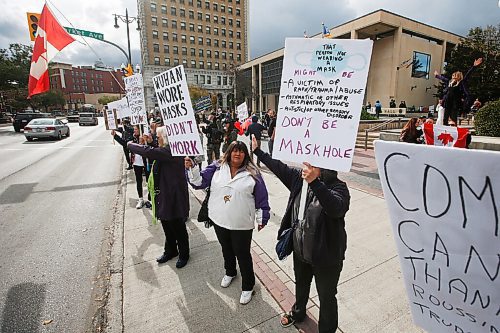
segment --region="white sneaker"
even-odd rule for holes
[[[254,290],[250,290],[252,291],[242,291],[240,299],[240,304],[244,304],[242,305],[248,304],[251,300],[254,293]]]
[[[140,198],[137,203],[136,208],[136,209],[140,209],[144,206],[144,202],[143,198]]]
[[[235,277],[235,276],[233,277],[225,275],[224,276],[222,279],[221,283],[221,287],[226,288],[230,285],[232,281]]]

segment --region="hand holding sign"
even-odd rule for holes
[[[252,136],[251,149],[253,153],[258,147],[258,145],[257,140],[253,134]]]
[[[192,168],[193,166],[193,162],[190,157],[185,157],[184,160],[184,162],[186,170],[188,170]]]
[[[307,162],[303,162],[304,166],[302,170],[302,178],[309,184],[313,181],[320,176],[320,169],[311,165],[311,164]]]

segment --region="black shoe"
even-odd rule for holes
[[[165,263],[171,259],[177,256],[178,255],[177,253],[172,255],[173,254],[163,253],[163,255],[157,258],[156,261],[160,264]]]
[[[147,200],[144,204],[145,207],[149,209],[153,208],[152,207],[152,204],[148,201]]]
[[[129,165],[126,170],[131,170],[134,168],[130,165]]]
[[[181,259],[179,258],[176,264],[176,268],[178,268],[179,269],[185,267],[189,259]]]

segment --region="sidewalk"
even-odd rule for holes
[[[151,211],[147,209],[135,210],[136,196],[133,176],[129,173],[125,200],[123,287],[123,325],[125,333],[148,332],[294,332],[295,328],[282,329],[279,323],[279,313],[289,310],[294,301],[294,283],[293,264],[291,258],[281,261],[277,259],[274,249],[281,216],[285,209],[289,192],[274,175],[265,169],[263,174],[268,188],[271,208],[271,219],[266,228],[253,234],[252,252],[257,279],[256,294],[251,302],[246,306],[239,305],[240,278],[227,289],[219,286],[224,271],[221,251],[212,228],[208,230],[195,220],[204,195],[202,191],[190,190],[191,220],[187,223],[190,235],[191,258],[187,266],[181,270],[175,269],[175,260],[159,266],[154,259],[162,253],[164,238],[161,225],[151,226]],[[355,171],[338,177],[349,182],[351,197],[351,206],[346,218],[348,248],[338,288],[339,318],[339,332],[351,333],[364,332],[424,332],[412,323],[386,206],[376,189],[369,194],[366,188],[354,189],[364,181],[355,175],[361,175]],[[308,308],[310,319],[299,327],[305,332],[317,332],[316,324],[319,314],[319,301],[313,281]],[[365,161],[355,160],[357,169],[364,168],[371,174],[374,166],[373,152],[360,157]],[[354,177],[352,181],[344,178]]]

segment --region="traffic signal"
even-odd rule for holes
[[[133,73],[133,69],[131,64],[128,64],[127,67],[124,68],[124,75],[127,77],[131,76],[135,73]]]
[[[29,13],[28,11],[27,16],[28,24],[30,35],[31,42],[35,40],[39,22],[40,16],[42,14],[34,13]]]

